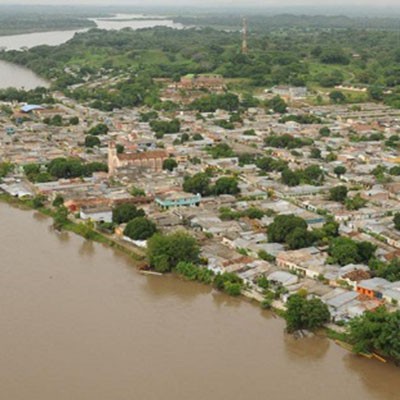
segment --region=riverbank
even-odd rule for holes
[[[108,235],[97,230],[87,224],[77,223],[70,220],[63,222],[62,228],[63,230],[74,233],[88,240],[91,240],[111,247],[121,251],[133,259],[133,261],[137,263],[144,260],[145,257],[143,251],[139,248],[134,247],[132,244],[124,244]],[[37,208],[33,207],[30,200],[23,200],[15,198],[6,194],[0,194],[0,201],[24,210],[33,210],[51,218],[54,220],[56,214],[52,209],[44,207]]]
[[[60,229],[65,231],[73,233],[88,240],[99,243],[122,252],[128,256],[134,263],[137,267],[139,262],[145,262],[146,256],[142,249],[116,239],[109,235],[96,229],[89,223],[76,222],[68,219],[62,222]],[[326,338],[332,341],[338,346],[355,355],[359,355],[368,359],[374,359],[385,363],[388,361],[394,363],[394,360],[388,360],[375,353],[363,354],[358,354],[354,352],[349,336],[343,327],[331,323],[314,331],[313,335],[322,338]],[[264,306],[265,296],[253,289],[247,288],[243,288],[239,296],[251,303],[255,303],[263,309],[266,309],[276,316],[284,320],[286,319],[286,308],[281,301],[275,300],[266,308]],[[0,194],[0,201],[14,207],[24,210],[33,210],[38,212],[43,215],[53,219],[53,224],[57,223],[57,211],[47,207],[35,207],[32,200],[22,200],[11,196],[7,194]],[[172,274],[184,281],[194,281],[179,272]],[[307,333],[303,336],[303,331],[297,331],[292,334],[297,338],[310,337]],[[213,287],[213,282],[200,281],[203,285]],[[153,275],[163,275],[155,273]]]

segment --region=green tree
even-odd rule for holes
[[[196,239],[184,232],[176,232],[171,234],[165,235],[158,233],[155,234],[148,240],[147,255],[151,265],[159,272],[169,272],[181,262],[197,263],[199,257],[200,249]]]
[[[316,185],[317,185],[321,184],[324,180],[324,173],[320,166],[318,165],[311,165],[307,167],[303,170],[304,181],[309,184]]]
[[[297,227],[287,235],[285,241],[291,251],[292,250],[299,249],[311,246],[315,240],[315,237],[313,233],[304,228],[298,227]]]
[[[137,217],[129,221],[124,230],[124,235],[134,240],[146,240],[152,236],[156,231],[156,225],[151,221],[145,217]]]
[[[0,179],[7,176],[14,168],[14,166],[12,163],[8,162],[0,162]]]
[[[339,165],[334,168],[334,172],[338,178],[346,173],[347,170],[346,167]]]
[[[106,135],[109,131],[109,129],[107,125],[100,123],[89,129],[88,134],[89,135],[95,136],[100,135]]]
[[[358,210],[366,205],[367,201],[361,197],[361,196],[358,192],[354,197],[350,198],[347,198],[345,202],[346,209],[351,211],[354,210]]]
[[[267,103],[267,107],[271,109],[276,113],[280,113],[281,114],[286,113],[287,109],[287,105],[285,101],[278,95],[274,97],[269,101]]]
[[[127,203],[119,205],[118,205],[113,208],[112,213],[112,221],[117,224],[127,223],[135,218],[140,217],[144,217],[145,213],[142,209],[138,209],[135,205]]]
[[[374,256],[377,247],[371,243],[366,241],[358,242],[346,237],[338,237],[331,240],[328,250],[332,262],[343,266],[348,264],[361,262],[368,263]]]
[[[300,174],[296,171],[292,171],[288,167],[281,172],[281,179],[282,183],[283,183],[290,187],[298,186],[300,184],[301,180]]]
[[[54,220],[53,225],[55,229],[60,230],[69,222],[68,217],[68,209],[65,207],[61,205],[62,206],[58,206],[58,207],[53,218]]]
[[[178,164],[175,159],[171,158],[170,158],[163,160],[163,170],[173,171],[178,165]]]
[[[38,209],[44,207],[46,199],[46,197],[42,195],[36,195],[32,200],[32,204],[35,209]]]
[[[210,192],[210,180],[209,176],[205,173],[198,173],[190,177],[184,177],[183,188],[185,192],[197,194],[198,193],[204,196],[208,195]]]
[[[31,182],[35,182],[36,181],[36,177],[39,175],[41,167],[40,164],[32,163],[31,163],[23,166],[23,169],[26,176]]]
[[[72,117],[69,120],[70,125],[78,125],[79,123],[79,118],[76,116]]]
[[[320,136],[325,137],[329,137],[331,133],[331,130],[327,127],[322,127],[319,131]]]
[[[400,231],[400,213],[395,213],[394,217],[393,218],[394,225],[395,229]]]
[[[85,167],[79,159],[71,158],[65,159],[67,158],[57,158],[52,160],[51,160],[47,166],[48,173],[52,176],[56,177],[58,179],[64,178],[66,179],[78,177],[82,177],[85,173]],[[38,177],[35,179],[38,180]]]
[[[400,325],[400,310],[392,313],[388,312],[386,308],[382,306],[373,311],[367,311],[359,317],[353,319],[350,323],[350,342],[354,345],[353,350],[357,353],[366,353],[377,352],[398,362],[400,361],[400,338],[398,334],[398,330]]]
[[[238,186],[238,182],[236,178],[232,177],[221,177],[216,181],[215,185],[212,190],[215,195],[229,194],[234,195],[238,194],[240,192],[240,188]]]
[[[342,186],[337,186],[330,189],[329,194],[329,200],[335,201],[339,202],[344,203],[347,198],[347,196],[348,190],[346,186],[340,185]]]
[[[289,235],[298,228],[304,231],[307,230],[307,224],[305,220],[292,214],[287,215],[279,215],[275,217],[273,222],[268,226],[267,231],[268,237],[268,241],[271,242],[285,243]]]
[[[331,91],[329,95],[330,100],[334,103],[337,104],[345,103],[346,101],[346,96],[340,91]]]
[[[314,147],[312,148],[311,149],[310,154],[310,158],[317,159],[321,159],[321,150],[319,148],[315,147]]]
[[[222,273],[224,274],[219,274],[215,276],[214,281],[214,286],[219,290],[223,291],[232,296],[237,296],[241,294],[242,289],[243,285],[243,281],[240,277],[233,273]]]
[[[95,136],[89,135],[88,134],[85,138],[85,142],[84,143],[85,147],[92,148],[96,146],[100,146],[101,143],[99,138]]]
[[[312,331],[319,328],[330,321],[331,316],[328,307],[319,299],[314,299],[308,300],[303,296],[299,294],[295,294],[290,296],[287,302],[287,310],[285,314],[285,318],[287,323],[287,331],[290,333],[303,329],[311,330]]]
[[[121,154],[124,153],[124,145],[120,144],[116,144],[116,148],[117,154]]]
[[[384,97],[384,91],[381,87],[375,86],[370,86],[368,89],[368,93],[371,100],[380,101],[382,101]]]
[[[357,247],[360,260],[365,263],[368,264],[370,261],[374,256],[377,249],[377,246],[370,242],[366,241],[360,241],[362,242],[357,242]]]
[[[52,205],[55,207],[59,207],[63,205],[64,203],[64,199],[62,195],[59,194],[58,193],[53,201]]]

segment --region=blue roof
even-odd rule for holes
[[[39,110],[43,109],[43,107],[39,105],[26,105],[22,107],[21,106],[21,111],[25,113],[28,113],[35,110]]]

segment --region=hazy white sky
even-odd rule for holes
[[[28,4],[35,5],[39,4],[58,5],[101,5],[105,6],[126,5],[144,6],[165,5],[170,5],[179,6],[179,5],[203,7],[209,5],[214,7],[219,5],[224,6],[234,5],[237,6],[257,6],[261,7],[276,6],[282,7],[289,6],[319,6],[323,7],[336,8],[340,9],[340,6],[352,7],[369,6],[376,8],[393,7],[400,7],[400,0],[351,0],[330,0],[326,1],[322,0],[0,0],[0,5],[11,4]]]

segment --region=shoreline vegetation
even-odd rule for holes
[[[21,19],[17,16],[11,15],[0,15],[0,37],[5,36],[9,36],[56,31],[68,31],[72,30],[96,28],[96,23],[88,18],[82,17],[67,17],[50,15],[46,16],[36,15],[30,15],[28,14]]]
[[[350,340],[349,334],[326,326],[319,326],[314,329],[289,329],[288,311],[274,305],[270,291],[265,291],[269,294],[264,297],[258,292],[259,296],[255,295],[254,291],[247,290],[242,284],[239,277],[233,274],[215,275],[212,271],[197,267],[189,263],[181,262],[171,271],[173,276],[184,281],[192,281],[215,288],[229,296],[238,297],[252,303],[256,302],[260,307],[287,321],[288,326],[284,331],[291,334],[297,339],[309,336],[311,334],[329,339],[339,346],[353,354],[362,356],[371,359],[375,359],[386,363],[387,359],[374,352],[368,353],[356,351]],[[143,264],[147,264],[146,257],[143,251],[132,244],[122,243],[106,234],[97,230],[93,224],[81,222],[78,223],[67,218],[57,227],[57,210],[43,206],[37,207],[32,199],[25,200],[16,198],[0,192],[0,202],[16,207],[22,210],[34,210],[48,217],[52,218],[55,231],[65,231],[70,232],[89,240],[105,245],[122,252],[130,257],[137,270],[146,274],[161,276],[166,273],[155,272],[154,268],[142,269]],[[302,295],[294,295],[301,299]],[[391,360],[397,365],[394,359]]]

